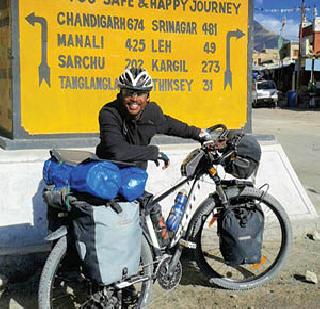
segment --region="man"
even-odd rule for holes
[[[194,126],[190,126],[182,122],[164,114],[160,106],[153,102],[150,102],[150,92],[153,86],[152,79],[145,69],[131,68],[124,71],[120,76],[118,80],[118,85],[120,90],[115,101],[108,103],[102,107],[99,114],[100,134],[101,141],[97,148],[97,155],[102,158],[126,161],[141,161],[139,166],[146,169],[147,165],[147,160],[154,160],[161,159],[165,161],[164,169],[168,166],[169,162],[165,154],[161,153],[157,147],[153,145],[149,145],[152,137],[156,134],[162,134],[198,140],[205,134],[205,130]]]
[[[131,68],[125,70],[120,76],[118,80],[118,85],[120,90],[115,101],[106,104],[102,108],[99,115],[100,135],[100,143],[97,147],[97,155],[101,158],[125,161],[138,161],[138,165],[142,168],[147,169],[147,160],[156,160],[161,159],[165,162],[164,169],[169,165],[169,158],[154,145],[149,145],[152,137],[157,134],[163,134],[200,140],[202,135],[205,135],[205,131],[194,126],[190,126],[182,122],[164,114],[161,108],[155,103],[150,101],[150,92],[153,86],[152,79],[145,69]],[[165,222],[161,213],[161,206],[157,203],[150,211],[150,215],[156,230],[159,232],[158,238],[159,246],[164,247],[167,245],[169,240]],[[134,286],[131,286],[123,290],[123,302],[129,304],[136,301],[137,297]]]
[[[150,102],[150,92],[153,86],[152,79],[146,70],[137,68],[125,69],[118,79],[118,85],[120,90],[115,101],[108,103],[102,107],[99,114],[100,134],[101,141],[97,147],[97,155],[101,158],[124,161],[136,162],[139,167],[147,169],[147,160],[163,160],[165,169],[169,164],[169,158],[163,153],[154,145],[149,145],[152,138],[155,134],[163,134],[198,140],[204,139],[206,135],[205,130],[194,126],[190,126],[185,123],[164,114],[160,106],[153,102]],[[163,232],[159,240],[160,246],[166,246],[168,237],[161,211],[160,204],[153,208],[152,218],[157,218],[158,230]],[[148,196],[146,192],[144,198]]]

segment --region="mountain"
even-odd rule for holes
[[[279,35],[276,34],[270,31],[265,28],[258,22],[254,20],[253,31],[254,46],[254,50],[261,51],[264,49],[278,49],[278,45]],[[284,42],[286,41],[285,39]]]

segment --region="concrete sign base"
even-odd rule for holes
[[[40,251],[47,247],[42,239],[47,235],[46,207],[42,200],[42,190],[44,186],[42,179],[42,168],[44,160],[49,157],[49,150],[30,150],[8,151],[0,150],[0,214],[0,255],[17,254]],[[268,192],[278,199],[285,209],[291,219],[295,232],[302,221],[318,219],[318,215],[292,167],[280,144],[270,143],[262,144],[262,161],[257,177],[257,186],[259,187],[267,183],[269,184]],[[180,165],[185,156],[192,150],[197,148],[200,144],[177,144],[173,145],[161,145],[161,150],[168,154],[171,160],[171,164],[167,170],[157,167],[150,161],[148,170],[149,176],[147,190],[156,194],[175,184],[180,178]],[[199,204],[208,194],[214,190],[214,186],[210,180],[205,177],[201,183],[201,190],[197,197]],[[162,204],[165,216],[167,216],[174,201],[177,192],[173,192]],[[95,151],[90,148],[84,150]]]

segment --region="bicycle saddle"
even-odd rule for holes
[[[92,153],[88,151],[74,150],[56,149],[54,149],[50,151],[51,156],[53,156],[57,161],[61,161],[69,164],[74,165],[80,164],[88,160],[99,160],[99,159],[96,154]]]
[[[55,158],[57,161],[61,161],[71,165],[77,165],[85,162],[92,161],[106,161],[111,162],[119,166],[120,167],[132,167],[137,166],[137,161],[135,161],[131,163],[121,161],[113,160],[102,159],[100,158],[95,154],[91,152],[87,151],[77,150],[55,149],[54,149],[50,151],[51,156]]]

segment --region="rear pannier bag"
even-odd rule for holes
[[[238,139],[235,143],[234,147],[235,153],[226,160],[225,165],[225,171],[230,174],[237,178],[242,179],[246,179],[252,175],[258,168],[261,157],[261,148],[259,143],[255,137],[250,135],[244,135],[236,137]]]
[[[253,264],[261,262],[261,251],[263,238],[264,222],[264,216],[260,206],[252,204],[247,205],[233,205],[225,209],[222,209],[218,218],[218,227],[219,245],[220,251],[225,260],[226,264],[233,265]]]
[[[71,210],[76,248],[80,258],[83,262],[85,276],[96,283],[105,285],[121,281],[134,275],[138,272],[140,257],[142,232],[139,221],[139,204],[136,202],[130,202],[118,203],[117,208],[110,206],[94,206],[84,202],[76,202]]]

